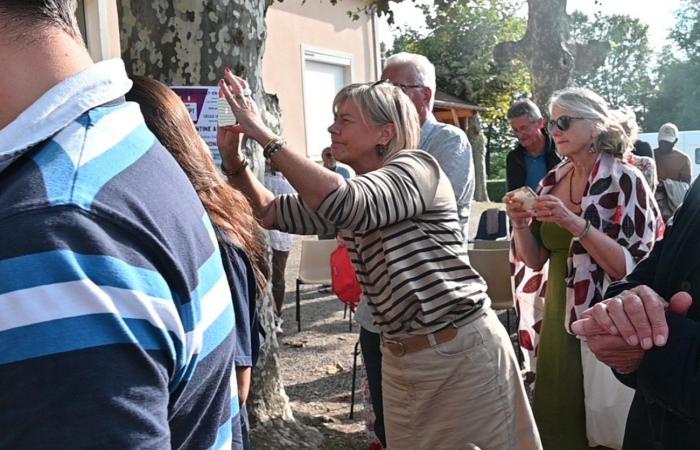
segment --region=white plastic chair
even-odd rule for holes
[[[337,247],[337,243],[335,239],[327,240],[308,240],[302,241],[298,276],[296,280],[296,319],[298,327],[298,331],[301,331],[300,302],[300,286],[303,284],[309,284],[322,285],[327,287],[331,287],[330,255]]]
[[[492,308],[495,310],[506,310],[506,320],[508,332],[510,333],[510,312],[515,309],[515,302],[511,282],[509,254],[509,247],[504,243],[508,241],[501,241],[503,246],[500,248],[472,248],[468,250],[470,264],[481,276],[487,284],[487,293],[492,302]]]

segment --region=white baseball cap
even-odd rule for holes
[[[658,141],[675,142],[678,138],[678,134],[679,132],[677,127],[672,123],[664,123],[660,128],[658,134]]]

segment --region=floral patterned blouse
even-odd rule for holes
[[[627,274],[642,259],[648,255],[657,239],[663,235],[664,224],[650,187],[640,172],[631,164],[604,153],[599,155],[585,188],[581,205],[583,217],[591,222],[591,227],[599,230],[620,244],[625,254]],[[530,370],[534,370],[534,364],[542,318],[547,276],[547,265],[538,271],[528,268],[513,250],[512,265],[513,284],[520,314],[519,334],[520,344],[529,356]],[[579,318],[582,312],[602,299],[606,288],[612,280],[587,252],[581,243],[573,239],[567,260],[566,293],[566,316],[563,325],[568,331],[571,323]],[[565,160],[547,174],[540,183],[538,194],[549,194],[574,166],[569,160]]]

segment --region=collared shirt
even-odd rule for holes
[[[475,186],[471,147],[466,135],[462,130],[454,126],[438,122],[431,113],[422,126],[419,148],[432,155],[437,161],[451,183],[457,205],[457,209],[464,242],[467,242],[469,229],[468,225],[471,203],[474,193]]]
[[[124,95],[130,90],[132,83],[125,74],[123,61],[115,59],[96,64],[91,68],[75,75],[52,88],[8,125],[0,131],[0,171],[34,145],[47,139],[64,129],[86,111],[114,100]]]
[[[527,181],[528,175],[526,165],[525,155],[529,154],[528,150],[519,143],[518,143],[515,148],[506,155],[506,189],[509,191],[528,185]],[[544,159],[547,173],[562,161],[557,153],[555,145],[550,135],[545,130],[541,130],[545,139],[545,146],[542,152]]]
[[[529,152],[525,152],[526,185],[535,190],[537,189],[540,181],[546,175],[548,171],[545,158],[545,153],[543,149],[538,155],[533,157]]]
[[[0,401],[0,448],[231,448],[232,423],[239,424],[235,373],[231,363],[235,341],[232,301],[211,224],[191,184],[175,161],[146,127],[138,106],[122,99],[131,86],[120,59],[99,63],[54,86],[0,132],[0,336],[0,382],[5,388]]]

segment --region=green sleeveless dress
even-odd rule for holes
[[[566,305],[566,296],[565,281],[568,253],[573,234],[555,224],[549,223],[542,223],[539,228],[539,239],[550,252],[544,316],[541,328],[537,364],[537,373],[534,394],[533,411],[543,444],[544,450],[589,450],[586,434],[582,369],[579,340],[565,331],[564,324]]]

